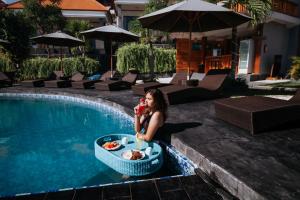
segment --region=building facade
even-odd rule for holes
[[[300,4],[299,0],[272,0],[272,12],[265,22],[257,27],[253,27],[249,24],[244,24],[238,27],[239,49],[239,61],[237,73],[242,74],[253,74],[253,77],[262,78],[269,76],[278,76],[282,77],[286,76],[291,65],[291,57],[300,55]],[[211,69],[220,68],[229,68],[231,65],[231,45],[232,29],[224,29],[220,30],[201,33],[192,33],[193,42],[191,60],[191,70],[205,72]],[[145,6],[149,0],[115,0],[116,14],[116,21],[119,26],[128,29],[128,21],[143,15]],[[188,64],[188,33],[172,33],[171,37],[176,38],[176,46],[177,52],[176,61],[176,71],[182,71],[187,70]],[[242,6],[237,6],[235,10],[242,13],[248,13]]]

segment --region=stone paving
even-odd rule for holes
[[[191,176],[177,177],[170,179],[157,179],[140,182],[122,184],[118,184],[106,186],[86,188],[80,189],[75,189],[63,191],[44,193],[32,195],[24,195],[12,198],[0,198],[2,200],[163,200],[167,199],[174,200],[192,200],[196,199],[201,200],[222,200],[222,197],[218,195],[197,175]]]
[[[240,199],[283,199],[287,200],[292,199],[300,199],[300,126],[290,127],[266,132],[259,135],[253,136],[246,131],[215,118],[214,111],[213,101],[203,101],[191,103],[170,106],[169,109],[168,119],[165,126],[165,140],[169,142],[199,166],[203,172],[223,187],[233,195]],[[133,115],[132,109],[138,101],[139,97],[132,94],[131,90],[116,92],[107,92],[92,90],[58,89],[34,88],[10,87],[12,88],[1,88],[0,92],[21,92],[61,94],[79,96],[87,98],[98,98],[119,104],[126,113]]]

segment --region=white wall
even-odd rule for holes
[[[287,57],[289,38],[289,30],[283,25],[273,22],[264,25],[263,35],[265,38],[262,43],[261,65],[260,69],[261,69],[260,73],[263,74],[270,74],[271,69],[274,59],[274,55],[282,55],[281,71],[282,69],[283,71],[286,67],[287,66],[283,66],[287,63]],[[264,48],[265,44],[267,46],[267,50],[268,51],[264,52]]]

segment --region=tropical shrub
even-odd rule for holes
[[[16,70],[11,60],[7,54],[1,54],[0,52],[0,71],[3,72],[11,72]]]
[[[300,57],[292,57],[292,65],[289,73],[290,73],[291,78],[296,79],[296,80],[300,79]]]
[[[27,79],[46,78],[55,70],[61,70],[61,62],[59,58],[49,58],[51,59],[38,57],[36,58],[29,59],[25,61],[24,60],[20,73],[20,79],[22,80]],[[68,76],[71,76],[73,73],[77,71],[82,72],[87,74],[91,74],[96,71],[98,71],[100,66],[99,62],[93,59],[85,57],[74,57],[70,58],[63,58],[62,60],[62,64],[64,73]]]
[[[150,45],[140,44],[126,44],[118,49],[117,54],[117,70],[122,73],[125,73],[129,71],[129,69],[133,69],[133,68],[137,70],[141,73],[150,73],[149,62],[149,57]],[[159,73],[170,72],[175,71],[176,65],[176,49],[170,49],[154,48],[154,72]]]
[[[15,11],[5,9],[3,10],[0,9],[0,35],[2,39],[9,40],[10,44],[4,47],[5,51],[12,61],[16,67],[21,64],[23,60],[29,58],[30,54],[30,37],[34,30],[31,23],[25,16],[23,12],[13,12]]]

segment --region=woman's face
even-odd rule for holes
[[[146,98],[145,102],[148,108],[153,108],[154,106],[154,100],[152,95],[148,93],[146,94]]]

